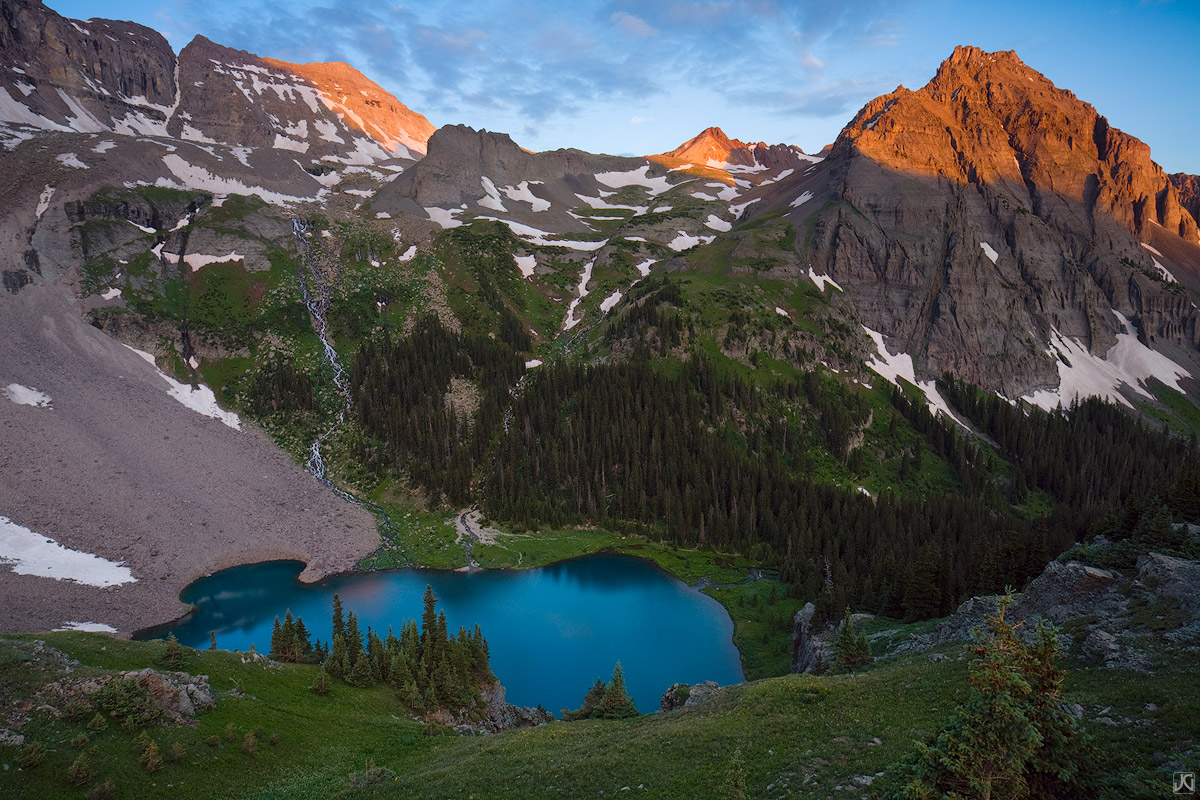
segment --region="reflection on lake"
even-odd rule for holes
[[[289,610],[302,617],[313,637],[327,642],[331,634],[332,597],[337,592],[347,612],[355,611],[364,637],[368,624],[385,636],[389,624],[397,631],[406,619],[420,620],[424,587],[431,584],[452,633],[479,623],[489,643],[493,670],[508,690],[507,700],[518,705],[541,705],[557,714],[564,707],[577,707],[596,678],[608,679],[615,663],[621,661],[629,690],[643,713],[657,710],[661,693],[673,682],[694,683],[710,679],[724,685],[743,681],[738,652],[732,643],[732,622],[721,604],[646,563],[628,557],[604,555],[578,559],[532,570],[491,570],[469,573],[406,569],[342,575],[314,584],[301,584],[296,578],[304,565],[294,561],[271,562],[228,569],[190,585],[181,597],[198,611],[173,628],[155,631],[157,637],[173,631],[184,645],[207,649],[210,631],[215,631],[220,649],[268,651],[274,619]]]

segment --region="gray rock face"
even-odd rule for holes
[[[1139,558],[1137,564],[1138,571],[1137,580],[1138,588],[1146,592],[1150,600],[1155,601],[1171,598],[1179,602],[1182,608],[1194,614],[1200,612],[1200,564],[1195,562],[1156,553],[1152,553]]]
[[[198,711],[216,707],[206,675],[194,676],[184,672],[160,672],[149,668],[141,670],[124,673],[124,677],[135,681],[153,697],[158,706],[167,714],[174,718],[193,718]]]
[[[713,681],[707,681],[692,685],[688,696],[684,704],[684,708],[691,708],[703,704],[712,699],[719,689],[719,685]]]
[[[495,732],[524,727],[533,727],[552,721],[554,716],[541,708],[520,707],[508,704],[505,699],[506,691],[504,686],[498,681],[482,692],[482,698],[487,707],[487,716],[483,728],[488,731]]]
[[[1113,128],[1090,106],[1056,87],[1010,53],[985,54],[974,48],[959,48],[928,85],[915,93],[903,88],[870,102],[843,131],[821,170],[826,182],[810,187],[816,198],[790,214],[796,225],[812,225],[811,263],[816,272],[831,275],[845,289],[868,327],[886,334],[893,349],[912,354],[918,376],[935,378],[946,371],[1012,397],[1059,385],[1057,365],[1045,350],[1055,331],[1101,357],[1115,343],[1122,326],[1113,310],[1137,325],[1142,343],[1179,347],[1191,362],[1200,344],[1200,314],[1191,304],[1200,285],[1200,239],[1196,221],[1143,143]],[[1179,283],[1168,281],[1153,263],[1157,258]],[[1160,257],[1139,245],[1148,242]]]
[[[830,663],[828,645],[824,640],[818,637],[812,626],[812,620],[816,610],[814,604],[809,601],[793,618],[793,644],[791,666],[791,674],[810,673],[820,670],[822,666],[827,667]]]

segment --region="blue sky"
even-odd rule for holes
[[[863,103],[900,85],[920,89],[958,43],[1016,52],[1027,64],[1097,108],[1112,124],[1145,141],[1166,171],[1200,174],[1200,3],[1196,0],[1093,0],[1089,2],[973,2],[969,0],[724,0],[517,2],[513,0],[423,0],[406,4],[382,0],[124,0],[49,0],[48,6],[69,18],[129,18],[163,32],[177,52],[197,34],[231,47],[294,62],[339,60],[352,64],[438,126],[455,122],[505,132],[533,151],[566,147],[628,155],[663,152],[715,124],[737,139],[795,144],[812,153],[831,142]]]

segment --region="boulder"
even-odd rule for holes
[[[1138,572],[1136,590],[1145,590],[1150,600],[1155,601],[1171,598],[1177,600],[1183,609],[1193,613],[1200,613],[1200,563],[1151,552],[1138,558],[1137,565]]]
[[[185,672],[175,672],[165,673],[150,669],[125,672],[124,677],[135,681],[153,698],[158,706],[169,716],[175,719],[196,717],[197,711],[215,707],[207,675],[193,676]]]
[[[506,688],[498,680],[492,686],[485,688],[480,695],[488,710],[483,727],[487,732],[498,732],[517,728],[538,726],[553,720],[553,715],[542,708],[519,707],[505,702]]]
[[[691,686],[689,684],[673,683],[662,695],[660,701],[660,710],[665,712],[684,707],[687,700],[690,695]]]
[[[707,681],[692,685],[688,696],[684,704],[684,708],[691,708],[702,704],[708,701],[716,694],[720,687],[715,681]]]

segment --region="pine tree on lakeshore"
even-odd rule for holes
[[[345,638],[345,627],[343,605],[338,594],[333,595],[332,614],[332,626],[331,641],[339,635]]]
[[[562,709],[563,720],[572,721],[591,718],[604,697],[607,689],[607,684],[599,677],[585,695],[580,707],[576,710]]]
[[[640,716],[632,698],[628,696],[623,676],[622,664],[618,661],[615,665],[611,680],[606,689],[604,696],[596,710],[595,716],[608,719],[630,718]]]
[[[282,661],[281,623],[278,616],[275,616],[271,635],[269,656]]]
[[[345,643],[347,655],[347,663],[352,667],[358,656],[364,650],[361,633],[360,633],[356,614],[351,611],[347,615],[345,639]]]
[[[180,670],[184,667],[185,661],[185,654],[183,648],[174,633],[170,633],[166,641],[166,648],[161,659],[162,665],[172,670]]]
[[[347,648],[343,634],[335,634],[330,652],[325,664],[325,668],[332,677],[345,678],[348,671],[347,662]]]
[[[349,673],[346,677],[346,681],[352,685],[363,688],[373,685],[374,681],[370,665],[370,659],[364,650],[360,650],[355,659]]]

